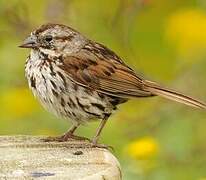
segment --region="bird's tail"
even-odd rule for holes
[[[194,108],[206,109],[206,103],[200,101],[189,96],[187,96],[178,92],[162,87],[159,85],[153,82],[149,81],[144,81],[144,90],[150,91],[152,94],[160,96],[171,100],[185,104],[189,106],[196,107]]]

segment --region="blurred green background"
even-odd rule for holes
[[[45,111],[34,98],[28,88],[24,75],[24,64],[29,51],[17,47],[31,31],[43,23],[50,22],[64,23],[78,30],[90,38],[106,45],[122,57],[124,61],[139,73],[150,79],[206,101],[206,14],[206,0],[200,0],[83,0],[0,0],[0,107],[0,134],[5,135],[10,134],[59,135],[67,130],[70,124],[63,120],[59,119]],[[132,100],[120,106],[118,112],[112,116],[103,132],[101,142],[111,145],[116,149],[114,153],[118,158],[122,166],[123,176],[126,180],[140,179],[147,180],[172,180],[176,179],[187,180],[206,180],[206,116],[204,112],[156,97]],[[78,133],[87,137],[92,137],[99,122],[89,124],[79,129]]]

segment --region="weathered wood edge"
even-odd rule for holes
[[[90,143],[83,141],[79,141],[73,140],[66,142],[50,142],[50,143],[42,141],[43,136],[29,136],[20,135],[16,136],[0,136],[0,179],[37,179],[68,179],[97,180],[101,179],[112,180],[118,180],[122,179],[120,165],[118,161],[112,153],[105,149],[96,148],[92,148]]]

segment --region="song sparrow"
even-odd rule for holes
[[[108,118],[115,110],[117,105],[125,102],[131,98],[149,97],[158,95],[178,102],[198,108],[206,109],[206,104],[180,93],[163,87],[153,82],[146,80],[139,76],[129,67],[123,62],[121,58],[112,51],[103,45],[88,39],[77,31],[67,26],[59,24],[46,24],[31,33],[31,34],[20,47],[25,48],[30,48],[31,52],[26,62],[25,69],[29,85],[33,93],[40,101],[43,106],[51,112],[55,114],[59,117],[68,119],[72,121],[73,125],[64,135],[57,138],[51,138],[47,140],[65,141],[71,138],[83,139],[73,134],[77,127],[83,123],[96,119],[101,119],[100,125],[92,141],[93,145],[96,146],[101,132]]]

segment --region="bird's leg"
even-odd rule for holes
[[[80,124],[76,125],[73,125],[66,133],[61,136],[61,138],[63,141],[67,141],[69,138],[77,140],[86,140],[90,141],[90,139],[88,139],[88,138],[75,135],[74,134],[75,130],[79,127]]]
[[[78,128],[80,124],[75,125],[77,124],[73,125],[72,126],[66,133],[61,136],[55,137],[47,137],[46,139],[42,139],[46,142],[50,142],[54,141],[61,142],[68,141],[68,139],[83,140],[85,141],[86,140],[90,141],[88,138],[84,137],[77,136],[73,134],[77,128]]]
[[[102,119],[98,128],[96,132],[96,135],[93,137],[92,142],[92,147],[97,147],[101,148],[112,149],[113,151],[113,147],[102,144],[98,144],[98,141],[101,133],[107,121],[108,117],[107,117],[103,119]]]

